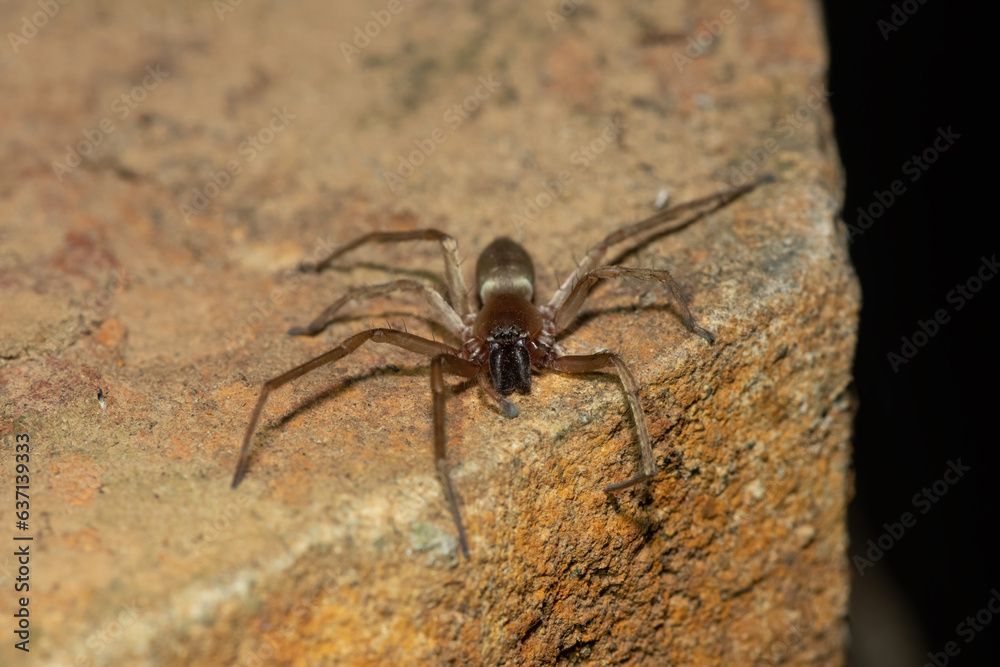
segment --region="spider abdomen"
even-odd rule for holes
[[[477,261],[476,274],[479,295],[483,306],[500,294],[516,294],[531,303],[533,296],[534,268],[530,256],[524,248],[509,238],[501,237],[493,241],[482,253]]]

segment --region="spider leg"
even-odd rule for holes
[[[459,351],[443,343],[433,341],[411,334],[391,329],[375,328],[352,335],[335,348],[267,381],[263,385],[249,422],[232,482],[232,488],[237,487],[245,475],[249,459],[249,452],[252,438],[266,401],[271,392],[296,379],[318,368],[336,361],[355,351],[365,342],[370,340],[377,343],[386,343],[428,356],[453,355]]]
[[[381,296],[397,291],[414,291],[423,296],[436,316],[436,321],[461,340],[463,327],[462,319],[437,291],[416,281],[404,279],[377,285],[354,287],[328,307],[308,325],[292,327],[288,332],[289,335],[314,335],[324,330],[334,319],[336,315],[348,302]]]
[[[588,296],[591,288],[601,278],[634,278],[661,282],[667,286],[676,303],[685,324],[688,328],[711,343],[714,342],[714,334],[696,323],[688,304],[675,280],[667,270],[662,270],[614,266],[607,266],[589,271],[580,278],[561,306],[554,311],[553,319],[555,326],[553,335],[561,331],[571,323]]]
[[[301,269],[320,272],[339,256],[366,243],[375,242],[394,242],[418,240],[426,240],[437,241],[441,244],[445,262],[445,274],[452,305],[460,317],[472,314],[467,288],[460,267],[457,241],[449,235],[436,229],[428,229],[394,232],[372,232],[361,236],[336,249],[323,259],[314,265],[303,264]]]
[[[431,385],[433,397],[434,449],[435,466],[458,532],[460,548],[466,559],[470,558],[467,536],[462,521],[457,498],[450,477],[446,454],[445,435],[445,409],[446,387],[443,376],[443,371],[466,377],[475,377],[481,371],[478,365],[451,354],[440,354],[431,360]]]
[[[690,201],[658,212],[643,220],[621,228],[611,234],[589,250],[573,272],[562,284],[548,304],[551,309],[558,310],[566,301],[580,279],[590,271],[599,265],[608,248],[644,232],[656,229],[658,234],[665,234],[680,230],[762,184],[775,181],[772,175],[766,175],[742,186]],[[678,218],[682,218],[670,226],[663,224]]]
[[[638,394],[638,385],[628,366],[618,355],[610,352],[603,352],[589,355],[568,355],[556,357],[546,364],[555,370],[566,373],[590,373],[613,365],[622,383],[637,429],[642,461],[642,473],[625,481],[607,486],[604,490],[609,493],[620,491],[655,477],[657,469],[652,449],[645,415]]]

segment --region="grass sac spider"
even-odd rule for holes
[[[232,483],[236,489],[247,471],[251,441],[269,393],[316,369],[343,358],[368,341],[389,344],[430,357],[430,382],[433,399],[434,462],[457,532],[462,554],[469,559],[468,541],[447,464],[445,441],[445,372],[475,381],[506,418],[516,418],[519,408],[507,397],[514,392],[530,392],[533,371],[551,369],[566,373],[590,373],[610,367],[620,378],[637,430],[642,466],[641,474],[606,487],[605,492],[617,492],[655,477],[657,469],[636,380],[627,364],[617,354],[605,351],[586,355],[564,355],[557,352],[554,339],[571,324],[597,280],[620,277],[665,283],[686,326],[711,344],[715,335],[697,324],[681,291],[668,271],[600,264],[610,247],[648,231],[654,237],[679,230],[773,178],[768,176],[742,186],[662,210],[642,221],[618,229],[588,251],[577,267],[545,305],[535,305],[534,265],[527,251],[508,237],[497,238],[479,256],[475,270],[480,306],[477,310],[470,301],[460,266],[456,239],[436,229],[367,233],[344,245],[313,266],[303,265],[302,270],[320,272],[343,254],[365,244],[422,240],[440,242],[443,251],[448,300],[428,285],[405,279],[375,285],[354,287],[306,326],[290,328],[290,335],[314,335],[325,329],[348,302],[406,291],[421,295],[437,321],[461,344],[455,346],[391,328],[372,328],[352,335],[331,350],[265,382],[249,420]]]

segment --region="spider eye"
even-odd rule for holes
[[[489,363],[492,382],[495,390],[502,395],[507,395],[516,390],[526,393],[530,391],[531,381],[531,371],[530,354],[522,337],[511,342],[493,342],[490,347]]]

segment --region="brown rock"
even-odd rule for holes
[[[12,487],[16,434],[29,434],[31,569],[31,657],[41,664],[113,665],[324,664],[842,664],[846,633],[850,412],[847,397],[859,299],[836,217],[841,188],[822,84],[826,60],[816,5],[796,3],[674,3],[660,13],[589,2],[551,26],[544,5],[402,3],[384,26],[387,6],[220,4],[68,4],[6,58],[0,200],[0,278],[6,309],[2,330],[3,485]],[[498,234],[512,235],[534,254],[543,298],[586,248],[615,227],[648,215],[661,187],[676,204],[746,177],[751,171],[779,178],[684,231],[643,245],[627,263],[670,268],[717,341],[711,346],[684,329],[664,293],[644,284],[601,284],[565,344],[569,350],[616,349],[635,370],[662,474],[646,488],[611,499],[601,489],[639,469],[635,432],[619,384],[612,376],[539,375],[514,420],[504,420],[471,389],[451,396],[447,409],[449,454],[472,546],[471,563],[459,558],[453,526],[432,465],[429,376],[425,359],[373,345],[276,393],[268,405],[247,478],[236,491],[228,488],[240,440],[260,384],[366,326],[405,322],[411,332],[441,337],[406,297],[358,305],[316,339],[287,337],[351,285],[441,274],[440,250],[423,243],[362,249],[322,275],[298,274],[296,265],[368,230],[440,227],[459,239],[468,274],[477,252]],[[15,601],[3,595],[1,664],[24,658],[9,642]],[[17,564],[0,558],[0,585],[9,592]],[[374,22],[379,32],[355,52],[343,49]],[[13,534],[13,492],[1,510]],[[20,27],[22,15],[7,9],[3,25]]]

